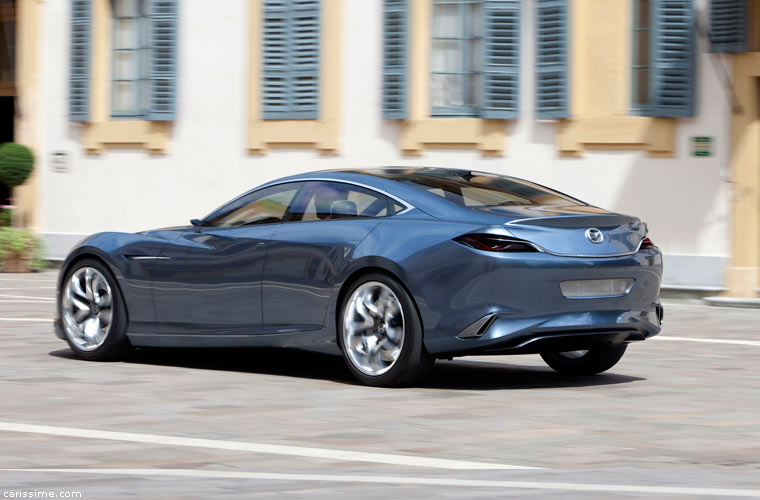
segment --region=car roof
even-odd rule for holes
[[[394,180],[412,180],[416,178],[447,178],[451,179],[464,178],[477,174],[494,175],[483,172],[478,172],[465,169],[459,169],[428,167],[385,166],[376,168],[360,169],[328,170],[323,170],[314,173],[325,174],[355,174],[380,178]]]
[[[399,196],[403,193],[416,198],[424,190],[411,186],[406,182],[433,178],[440,179],[467,179],[472,176],[483,175],[497,175],[491,173],[460,169],[424,167],[389,166],[385,167],[362,169],[337,169],[308,172],[271,181],[265,185],[304,180],[342,180],[362,184],[377,189],[383,190]],[[499,175],[500,177],[522,181],[514,177]],[[436,196],[431,200],[439,201],[440,197]]]
[[[384,167],[367,169],[338,169],[307,172],[273,180],[255,189],[282,183],[311,180],[322,180],[343,181],[360,185],[388,194],[431,215],[440,216],[452,215],[462,209],[435,195],[401,181],[411,180],[415,177],[460,177],[474,172],[465,170],[432,168],[428,167],[417,168],[407,167]]]
[[[434,217],[456,220],[466,219],[471,221],[480,220],[484,222],[491,221],[493,217],[453,203],[442,197],[422,189],[414,184],[422,184],[432,178],[458,180],[480,175],[492,176],[497,174],[461,169],[422,167],[390,166],[386,167],[363,169],[339,169],[308,172],[274,180],[260,187],[289,182],[313,180],[342,181],[364,186],[390,195]],[[530,182],[513,177],[499,175],[499,177],[514,179],[519,182]]]

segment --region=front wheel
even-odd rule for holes
[[[61,322],[66,339],[73,352],[80,358],[100,361],[116,359],[125,354],[129,348],[129,343],[126,337],[126,308],[115,279],[110,271],[99,261],[92,259],[85,259],[78,262],[67,272],[59,295]]]
[[[357,379],[368,385],[379,386],[396,386],[409,384],[422,377],[432,367],[434,360],[427,352],[423,344],[422,325],[416,309],[409,295],[397,281],[383,274],[373,273],[362,277],[350,287],[343,302],[338,322],[338,339],[348,367]]]
[[[619,344],[610,346],[596,348],[588,350],[557,352],[542,352],[541,357],[551,368],[560,373],[571,375],[591,375],[603,372],[611,368],[621,359],[627,348],[627,344]]]

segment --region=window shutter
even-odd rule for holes
[[[408,0],[384,0],[384,35],[382,107],[383,117],[387,119],[403,119],[408,118],[407,103],[407,52],[408,20]]]
[[[265,0],[264,5],[264,18],[262,30],[262,44],[263,76],[262,80],[263,114],[263,119],[281,119],[285,117],[288,109],[288,38],[288,8],[289,4],[288,0]]]
[[[320,59],[320,0],[265,0],[264,5],[262,36],[262,48],[263,74],[262,79],[263,119],[268,120],[303,119],[318,119],[320,86],[319,81]]]
[[[568,61],[568,0],[538,0],[537,7],[537,42],[536,77],[536,114],[538,118],[557,118],[569,116],[567,95],[568,89],[567,75]]]
[[[517,118],[519,105],[519,51],[521,0],[484,0],[484,45],[482,107],[481,114],[482,118],[503,119]]]
[[[150,108],[147,114],[147,119],[151,121],[171,121],[175,119],[176,96],[177,24],[178,11],[177,0],[152,0],[150,11],[151,47],[151,58],[149,75],[150,83]]]
[[[70,121],[81,122],[89,122],[89,78],[90,56],[91,24],[91,0],[71,0],[71,29],[70,52],[69,112]]]
[[[694,117],[695,71],[695,30],[693,0],[653,0],[653,15],[655,34],[655,44],[652,65],[652,115],[662,117]]]
[[[748,16],[746,0],[712,0],[710,7],[710,39],[712,52],[725,53],[734,53],[747,51],[746,40],[747,22]]]
[[[292,5],[290,49],[291,53],[290,78],[290,113],[292,118],[301,119],[318,119],[320,86],[319,82],[320,56],[320,0],[294,0]]]

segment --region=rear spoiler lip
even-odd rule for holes
[[[564,257],[593,258],[608,258],[621,257],[633,255],[639,252],[644,241],[649,233],[647,224],[644,222],[640,222],[644,228],[644,232],[639,242],[633,250],[625,252],[613,254],[600,254],[596,255],[590,254],[577,254],[553,252],[535,243],[535,242],[518,237],[509,231],[509,226],[517,222],[535,220],[535,218],[528,219],[523,219],[509,222],[504,224],[506,231],[513,237],[524,241],[532,246],[540,252],[555,256]],[[543,217],[540,219],[547,219],[554,218],[556,217]],[[566,216],[570,218],[574,216]]]
[[[604,214],[572,214],[556,215],[533,217],[524,218],[512,220],[503,224],[506,226],[513,225],[531,225],[528,223],[535,221],[541,221],[553,219],[563,219],[586,218],[586,217],[603,219],[610,217],[629,218],[632,222],[637,221],[642,224],[647,232],[648,232],[647,224],[636,217],[614,213],[608,213]]]
[[[629,256],[638,253],[643,242],[646,237],[645,235],[639,242],[634,250],[627,252],[612,254],[601,254],[597,255],[581,254],[569,254],[553,252],[542,247],[533,242],[527,241],[525,242],[528,243],[539,251],[550,255],[562,257],[594,258],[609,258]]]

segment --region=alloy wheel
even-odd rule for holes
[[[71,275],[62,292],[62,321],[65,332],[70,341],[83,351],[91,351],[96,349],[104,343],[111,328],[113,317],[113,294],[107,279],[100,271],[92,267],[83,267],[78,269]]]
[[[346,304],[343,316],[343,344],[349,359],[354,367],[366,375],[377,376],[384,374],[396,363],[402,351],[405,328],[402,306],[396,294],[385,284],[378,281],[369,281],[359,286],[352,294]]]

